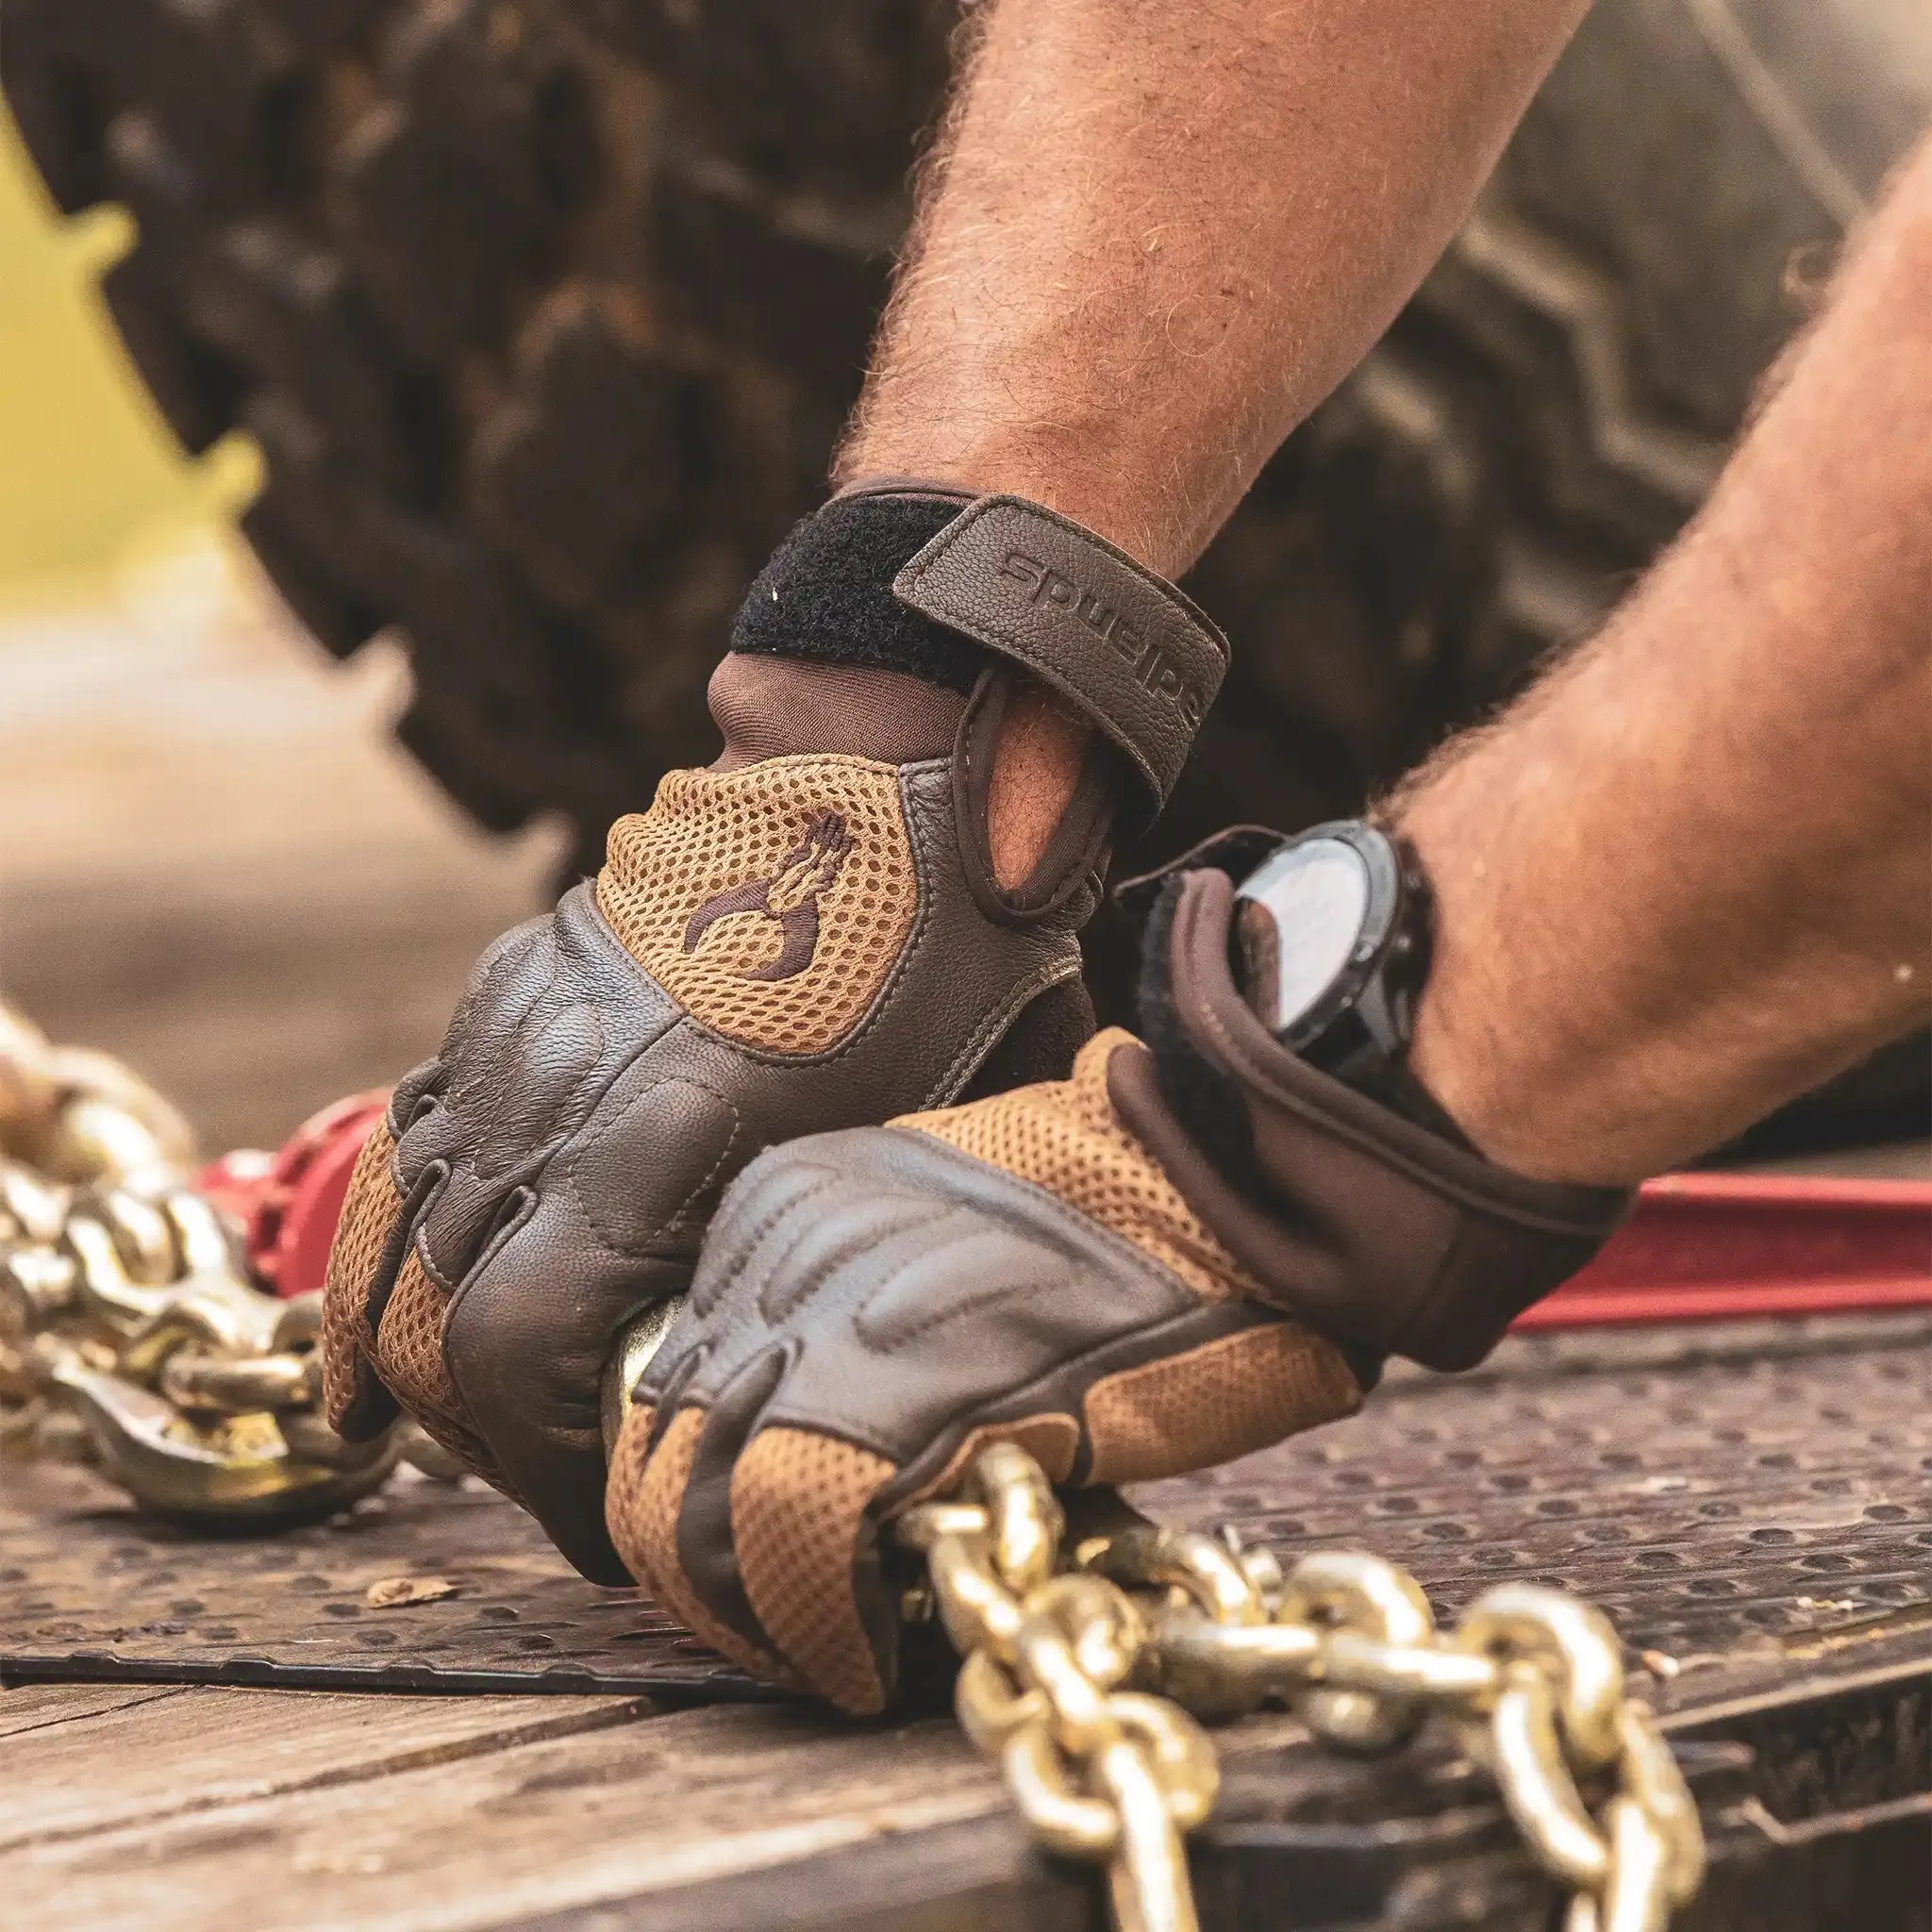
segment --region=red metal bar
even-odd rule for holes
[[[1692,1174],[1665,1176],[1644,1185],[1633,1216],[1588,1268],[1519,1319],[1523,1330],[1619,1324],[1791,1316],[1932,1305],[1932,1183]]]

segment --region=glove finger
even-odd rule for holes
[[[628,1582],[629,1573],[609,1541],[604,1505],[606,1465],[600,1386],[624,1326],[638,1311],[672,1298],[689,1283],[689,1263],[681,1258],[614,1254],[559,1213],[546,1218],[541,1208],[495,1246],[450,1302],[440,1333],[439,1369],[458,1418],[486,1441],[496,1480],[530,1511],[570,1561],[591,1581],[615,1586]],[[565,1190],[556,1189],[553,1206],[570,1199]]]
[[[605,1498],[609,1537],[630,1572],[666,1611],[722,1654],[762,1680],[789,1687],[797,1685],[795,1674],[773,1652],[715,1615],[688,1575],[679,1548],[679,1521],[708,1415],[703,1407],[678,1409],[654,1444],[655,1409],[641,1405],[627,1414],[609,1465]]]
[[[403,1204],[391,1169],[395,1145],[386,1121],[377,1121],[363,1146],[354,1167],[326,1266],[322,1337],[324,1406],[330,1426],[351,1441],[371,1439],[395,1420],[399,1408],[392,1395],[382,1386],[373,1363],[376,1344],[367,1313]]]
[[[744,1594],[771,1641],[812,1689],[853,1714],[874,1714],[884,1708],[895,1673],[897,1616],[880,1573],[879,1528],[869,1508],[881,1489],[897,1474],[897,1465],[874,1453],[815,1431],[776,1425],[758,1431],[737,1462],[730,1483],[730,1530]]]
[[[383,1383],[430,1437],[472,1471],[515,1501],[520,1499],[476,1428],[448,1373],[442,1342],[449,1298],[429,1277],[412,1241],[398,1272],[376,1329],[374,1357]]]

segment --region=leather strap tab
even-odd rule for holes
[[[897,573],[891,591],[902,603],[1023,665],[1081,708],[1131,761],[1149,792],[1141,824],[1150,823],[1163,806],[1226,671],[1226,641],[1183,592],[1076,523],[1017,496],[981,497],[946,525]]]

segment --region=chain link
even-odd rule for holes
[[[1182,1839],[1211,1812],[1219,1784],[1213,1750],[1196,1718],[1229,1719],[1282,1699],[1318,1740],[1355,1754],[1389,1752],[1410,1740],[1431,1717],[1446,1720],[1467,1756],[1489,1768],[1531,1855],[1572,1893],[1565,1932],[1659,1932],[1701,1885],[1705,1845],[1694,1803],[1649,1709],[1625,1694],[1619,1642],[1602,1613],[1558,1591],[1512,1583],[1486,1592],[1450,1633],[1439,1633],[1422,1589],[1399,1567],[1358,1552],[1312,1553],[1285,1574],[1268,1554],[1140,1522],[1069,1542],[1064,1514],[1037,1464],[1018,1448],[998,1444],[977,1458],[962,1501],[919,1506],[898,1526],[901,1541],[924,1554],[938,1615],[962,1658],[955,1707],[974,1743],[1001,1762],[1009,1791],[1040,1842],[1055,1851],[1107,1864],[1115,1922],[1123,1932],[1196,1932]]]
[[[383,1483],[406,1444],[401,1430],[370,1444],[348,1445],[318,1415],[320,1295],[278,1301],[252,1286],[238,1259],[235,1234],[187,1180],[195,1158],[192,1137],[178,1113],[136,1075],[107,1056],[54,1047],[23,1017],[0,1004],[0,1449],[14,1457],[89,1464],[156,1512],[179,1519],[273,1524],[334,1510]]]

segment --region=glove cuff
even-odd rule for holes
[[[963,695],[972,691],[988,659],[984,649],[963,635],[893,597],[891,585],[899,571],[973,501],[969,493],[924,486],[841,494],[794,526],[755,579],[734,622],[730,643],[734,652],[859,665],[908,673]]]
[[[1629,1210],[1631,1191],[1541,1182],[1507,1170],[1402,1118],[1303,1061],[1268,1033],[1239,994],[1227,961],[1234,883],[1224,871],[1188,872],[1171,884],[1148,930],[1141,1016],[1154,1058],[1120,1055],[1110,1070],[1110,1093],[1124,1121],[1154,1154],[1196,1214],[1260,1282],[1272,1302],[1338,1341],[1445,1370],[1471,1368],[1491,1350],[1515,1316],[1584,1265]]]
[[[931,486],[891,485],[839,496],[794,528],[754,584],[733,627],[733,650],[902,670],[961,693],[974,691],[990,659],[1016,664],[1077,708],[1125,760],[1134,779],[1129,828],[1144,829],[1163,806],[1226,671],[1226,641],[1179,590],[1079,524],[1015,495],[970,497]]]

